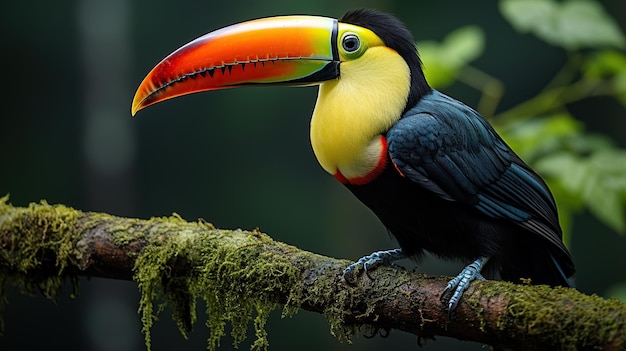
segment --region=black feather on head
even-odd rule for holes
[[[372,9],[355,9],[347,12],[339,21],[360,26],[371,30],[375,33],[382,39],[386,46],[396,51],[406,62],[410,68],[411,76],[411,87],[405,111],[412,107],[425,95],[429,93],[431,89],[427,83],[422,70],[422,65],[411,33],[402,22],[392,15]]]

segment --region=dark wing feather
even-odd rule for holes
[[[467,106],[434,90],[405,114],[402,119],[388,131],[387,137],[391,159],[396,166],[405,176],[444,199],[462,202],[474,207],[487,216],[508,219],[542,237],[563,250],[555,203],[546,185],[504,142],[482,116]]]

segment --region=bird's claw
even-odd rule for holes
[[[463,294],[469,287],[471,282],[474,280],[485,280],[485,279],[480,272],[483,266],[486,262],[488,258],[479,258],[467,266],[454,278],[450,280],[441,295],[440,299],[444,304],[447,303],[447,309],[450,316],[451,316],[458,305]]]
[[[405,256],[401,249],[378,251],[363,257],[343,270],[344,279],[351,284],[355,282],[360,270],[362,269],[369,279],[373,280],[373,277],[369,273],[382,265],[393,266],[395,261],[405,258]]]

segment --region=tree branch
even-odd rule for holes
[[[176,216],[143,220],[117,217],[100,213],[81,212],[61,205],[33,204],[26,208],[12,207],[5,198],[0,199],[0,294],[7,283],[17,285],[28,291],[39,290],[52,299],[56,296],[64,279],[83,275],[136,281],[141,291],[140,309],[148,348],[150,344],[149,330],[154,319],[153,300],[164,300],[173,308],[173,316],[183,333],[188,332],[195,321],[196,299],[201,298],[207,302],[208,325],[211,329],[210,348],[215,348],[227,322],[232,324],[232,333],[236,343],[245,338],[248,321],[253,318],[257,337],[252,348],[267,347],[263,325],[271,310],[282,305],[285,315],[301,309],[321,313],[327,317],[332,332],[340,338],[348,338],[364,326],[372,331],[396,329],[415,334],[421,339],[442,335],[522,350],[545,349],[589,349],[622,350],[626,347],[626,304],[583,294],[571,289],[521,285],[493,281],[475,282],[465,294],[453,317],[449,317],[438,298],[448,279],[382,267],[372,273],[374,280],[363,275],[352,285],[346,283],[341,273],[349,261],[321,256],[275,241],[259,231],[220,230],[203,221],[187,222]]]

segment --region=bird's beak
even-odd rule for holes
[[[131,111],[132,115],[141,109],[161,101],[190,93],[256,84],[310,85],[339,77],[339,59],[337,51],[337,20],[330,18],[311,16],[284,16],[254,20],[233,25],[207,34],[183,46],[169,55],[154,67],[144,79],[137,90],[133,100]]]

